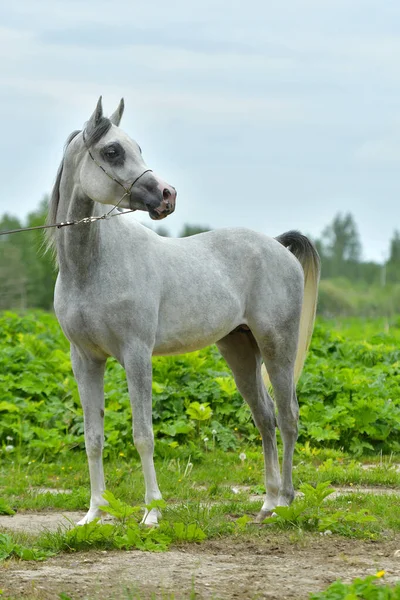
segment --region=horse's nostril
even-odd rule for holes
[[[163,193],[163,198],[164,200],[168,200],[170,198],[171,194],[170,190],[169,190],[166,188],[164,188]]]

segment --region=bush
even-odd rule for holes
[[[393,325],[389,334],[383,331],[382,322],[370,323],[355,319],[339,329],[335,323],[318,321],[306,367],[298,386],[300,409],[300,442],[341,448],[359,454],[367,450],[400,451],[400,336],[399,323]],[[12,456],[21,452],[25,455],[52,456],[84,447],[82,410],[69,359],[69,347],[53,315],[31,311],[23,315],[7,312],[0,315],[0,444],[3,455]],[[259,443],[259,434],[253,423],[249,409],[236,390],[230,371],[214,346],[204,350],[177,357],[156,357],[153,361],[153,416],[157,453],[162,457],[198,458],[204,449],[218,446],[224,450],[235,449],[240,445]],[[124,370],[116,361],[110,359],[105,379],[106,405],[105,432],[105,454],[132,453],[131,410]]]

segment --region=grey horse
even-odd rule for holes
[[[103,380],[107,357],[114,356],[126,370],[133,420],[133,438],[141,459],[145,482],[145,503],[161,498],[153,462],[154,438],[152,427],[152,355],[169,355],[190,352],[215,343],[231,369],[239,392],[248,403],[262,439],[265,467],[266,496],[258,517],[260,521],[278,505],[288,505],[293,501],[292,460],[298,429],[298,408],[295,383],[301,372],[313,330],[320,268],[318,254],[310,241],[298,232],[289,232],[274,238],[243,228],[221,229],[182,239],[164,238],[137,222],[123,217],[93,220],[116,208],[147,211],[154,220],[163,219],[175,209],[176,191],[147,168],[138,145],[119,128],[124,107],[123,100],[110,118],[103,117],[101,97],[93,114],[82,131],[75,131],[69,136],[50,200],[48,223],[78,221],[74,226],[49,229],[48,244],[55,251],[59,269],[55,290],[55,311],[60,324],[71,345],[71,359],[84,413],[84,427],[91,486],[90,508],[80,524],[88,523],[101,515],[105,485],[102,460],[104,433],[104,397]],[[278,412],[277,419],[284,447],[281,479],[275,432],[276,422],[274,404],[263,381],[262,368],[263,361],[273,389]],[[160,511],[153,509],[145,513],[144,524],[156,525]]]

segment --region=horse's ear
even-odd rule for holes
[[[115,112],[109,117],[110,120],[114,125],[119,126],[124,110],[124,100],[125,99],[121,98],[119,105]]]
[[[99,122],[103,116],[102,100],[102,96],[100,96],[96,107],[86,126],[86,130],[89,134],[96,126]]]

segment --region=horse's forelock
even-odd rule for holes
[[[105,117],[101,117],[97,123],[95,127],[89,129],[89,130],[85,129],[85,138],[86,146],[90,147],[97,143],[110,129],[112,127],[112,123],[109,119]]]

